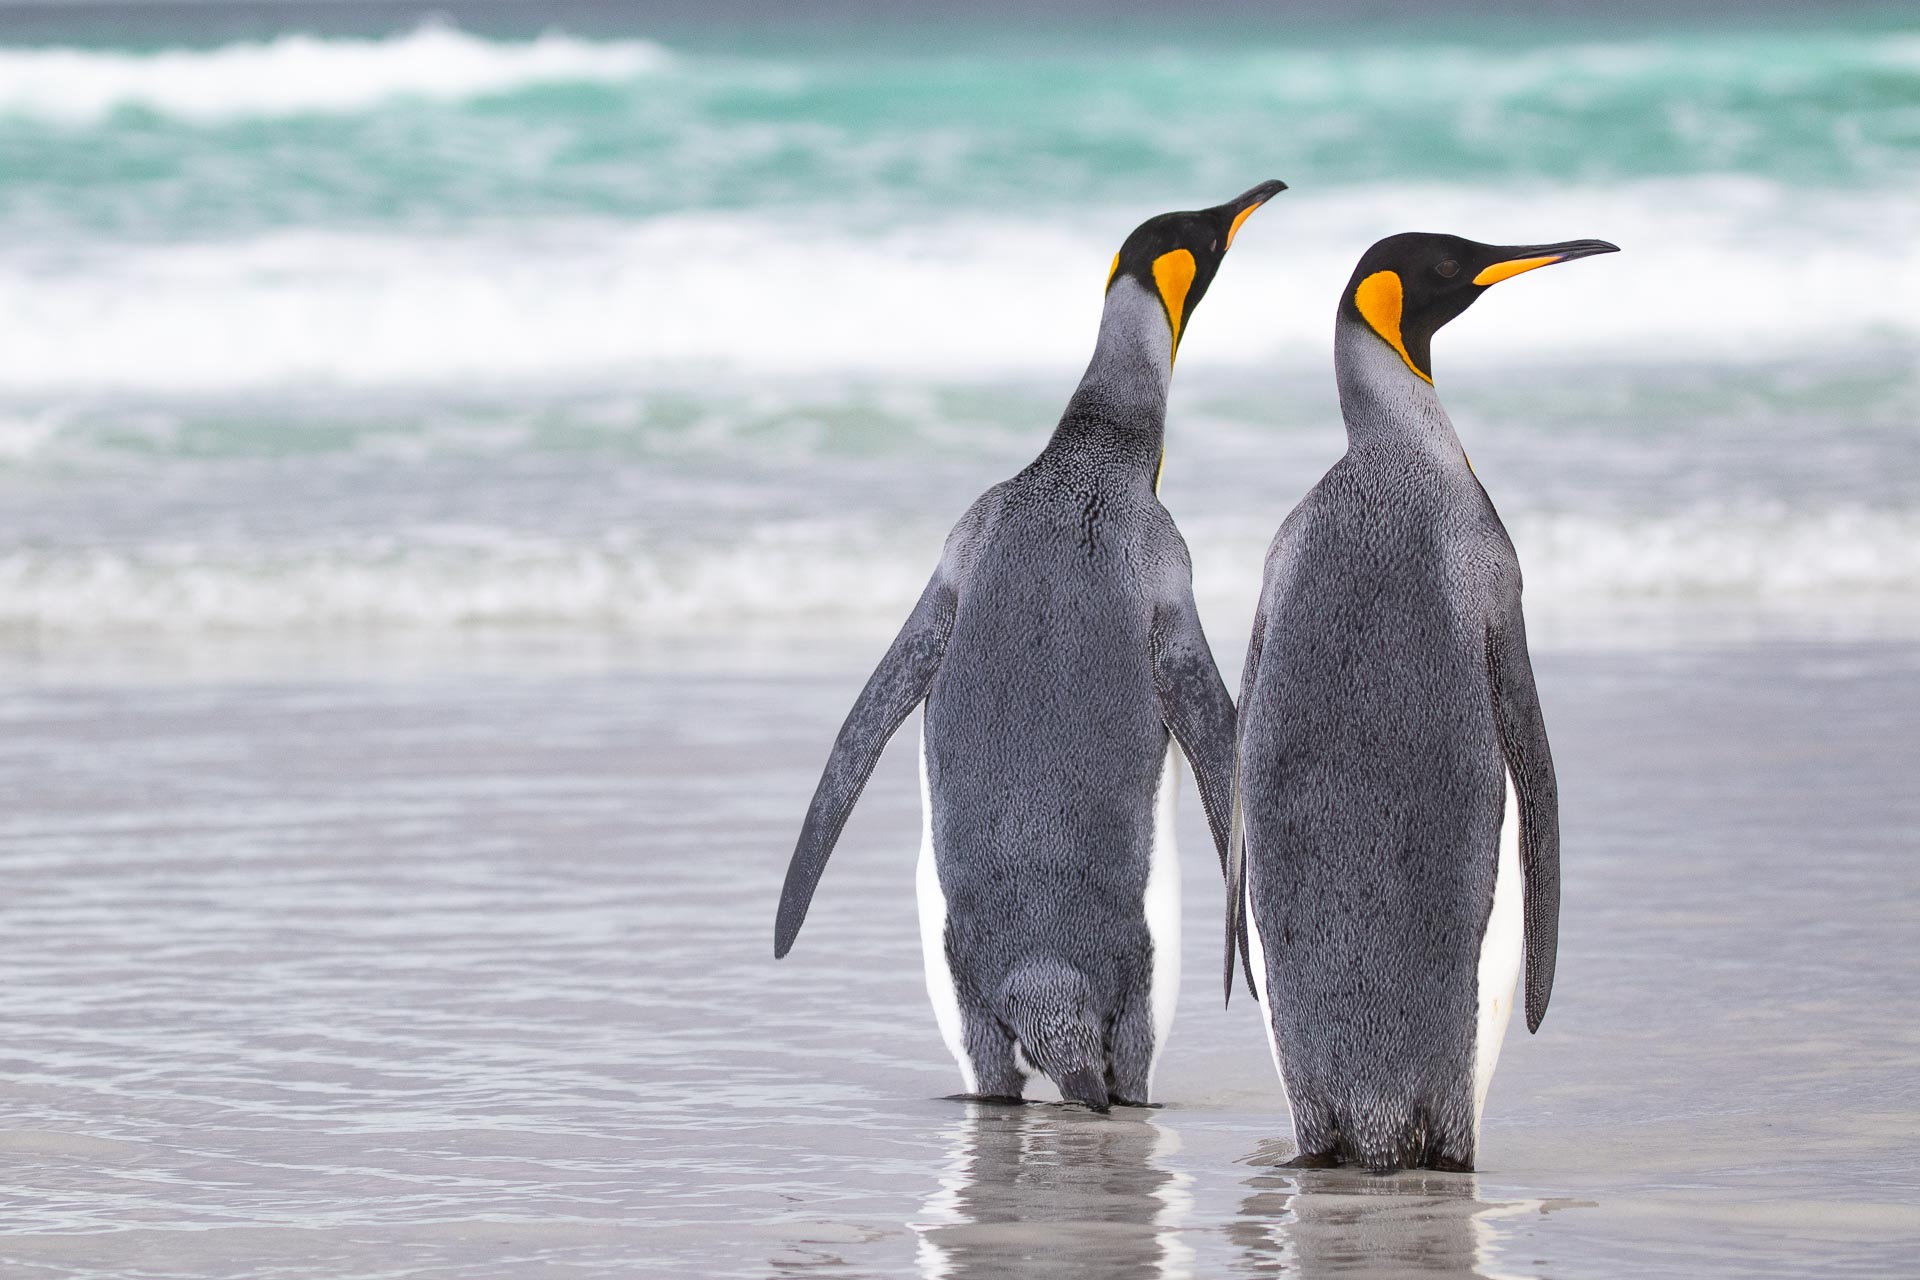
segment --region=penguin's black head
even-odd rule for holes
[[[1210,285],[1221,261],[1246,219],[1267,200],[1287,188],[1285,183],[1271,179],[1220,205],[1196,211],[1167,213],[1148,220],[1131,233],[1115,257],[1106,287],[1109,292],[1122,277],[1135,279],[1151,297],[1157,297],[1165,308],[1175,352],[1187,321]]]
[[[1342,313],[1356,318],[1395,350],[1417,375],[1431,384],[1430,342],[1435,332],[1470,306],[1489,286],[1532,269],[1592,255],[1619,251],[1616,245],[1596,239],[1527,246],[1491,246],[1444,234],[1402,233],[1378,241],[1364,254],[1349,283],[1341,307]]]

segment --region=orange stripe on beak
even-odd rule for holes
[[[1474,276],[1472,283],[1478,286],[1488,286],[1534,269],[1562,261],[1565,255],[1549,255],[1516,259],[1491,265]]]
[[[1251,215],[1266,202],[1262,201],[1251,205],[1241,211],[1234,217],[1226,237],[1226,248],[1230,249],[1240,227]]]

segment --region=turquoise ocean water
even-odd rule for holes
[[[1164,496],[1188,533],[1223,653],[1237,652],[1266,536],[1341,447],[1329,368],[1332,304],[1353,260],[1377,235],[1419,227],[1506,243],[1602,235],[1626,252],[1510,286],[1446,332],[1436,350],[1443,394],[1521,549],[1541,626],[1586,636],[1597,621],[1711,616],[1714,626],[1905,630],[1920,581],[1920,23],[1839,9],[1727,28],[1637,21],[1536,30],[1496,15],[1453,22],[1066,25],[1023,40],[989,19],[870,31],[852,16],[782,31],[489,10],[487,22],[290,7],[223,28],[198,7],[0,14],[0,632],[13,650],[44,652],[127,637],[437,636],[553,629],[618,638],[883,634],[904,610],[964,502],[1037,450],[1086,357],[1112,248],[1145,215],[1213,202],[1271,175],[1294,187],[1249,225],[1182,350]]]

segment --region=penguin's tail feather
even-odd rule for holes
[[[1001,1018],[1015,1035],[1027,1058],[1056,1084],[1064,1098],[1103,1113],[1110,1107],[1102,1021],[1092,1008],[1091,989],[1084,975],[1053,959],[1022,962],[1007,978],[1000,991]]]

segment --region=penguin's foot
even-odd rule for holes
[[[1389,1160],[1378,1163],[1363,1163],[1363,1167],[1368,1174],[1376,1176],[1385,1176],[1401,1173],[1442,1172],[1473,1173],[1473,1164],[1449,1157],[1436,1155],[1427,1157],[1417,1162],[1402,1163],[1397,1161]]]
[[[1325,1169],[1338,1167],[1342,1163],[1336,1151],[1303,1152],[1284,1162],[1280,1167],[1304,1169]]]
[[[1026,1104],[1028,1100],[1018,1095],[1004,1095],[969,1093],[960,1093],[946,1096],[942,1100],[1003,1106],[1017,1106]]]
[[[1111,1106],[1147,1109],[1160,1109],[1164,1104],[1141,1101],[1136,1101],[1115,1096],[1110,1099]]]

